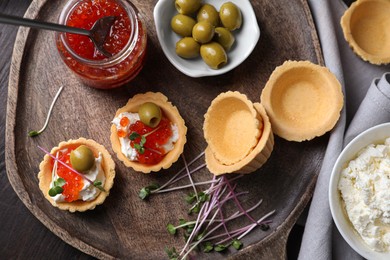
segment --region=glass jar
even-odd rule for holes
[[[147,41],[147,33],[139,12],[133,4],[125,0],[69,0],[60,14],[59,23],[86,29],[90,29],[96,20],[104,16],[109,16],[113,15],[117,17],[109,35],[106,39],[104,47],[108,51],[114,56],[107,58],[97,50],[91,40],[86,36],[79,35],[68,33],[56,33],[56,45],[61,57],[67,66],[80,78],[82,82],[89,86],[101,89],[109,89],[121,86],[135,78],[141,70],[144,64],[145,60]]]

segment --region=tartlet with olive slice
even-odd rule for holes
[[[39,166],[40,171],[38,175],[39,183],[39,187],[48,201],[54,206],[64,210],[69,210],[70,212],[91,210],[103,203],[113,185],[115,176],[115,164],[105,147],[90,139],[81,138],[62,142],[56,147],[52,148],[51,152],[43,151],[47,152]]]
[[[183,151],[186,140],[187,127],[177,108],[161,93],[148,92],[143,94],[138,94],[131,98],[124,107],[118,109],[112,122],[111,131],[111,137],[112,147],[118,158],[127,166],[144,173],[156,172],[162,169],[166,169],[176,162]]]

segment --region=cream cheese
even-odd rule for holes
[[[372,144],[361,150],[355,159],[351,160],[347,166],[342,171],[338,186],[342,196],[347,214],[353,226],[368,246],[377,251],[383,252],[390,251],[390,137],[382,144]]]
[[[117,130],[121,130],[129,133],[129,129],[131,125],[140,120],[138,113],[123,112],[113,119],[112,123],[116,126]],[[131,161],[137,161],[138,151],[130,145],[130,139],[128,134],[124,137],[119,137],[120,142],[121,146],[121,152]],[[171,124],[172,135],[162,147],[165,151],[164,155],[170,151],[173,150],[175,142],[179,139],[178,127],[174,124]],[[127,117],[130,121],[127,126],[120,126],[120,122],[123,117]]]
[[[100,181],[102,184],[102,186],[104,186],[105,180],[104,169],[103,171],[102,164],[102,155],[100,152],[99,155],[96,159],[95,157],[95,163],[93,167],[88,171],[82,174],[92,182],[96,181]],[[79,194],[78,199],[84,201],[89,201],[93,200],[99,195],[101,191],[88,181],[84,178],[83,179],[83,183],[84,183],[83,187],[80,191]],[[52,197],[55,202],[63,202],[65,201],[65,197],[61,194],[57,194],[56,196]],[[53,182],[52,180],[50,187],[51,189],[53,186]],[[57,174],[54,180],[58,178]]]

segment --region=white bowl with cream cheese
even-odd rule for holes
[[[380,203],[379,197],[382,199],[390,196],[390,189],[385,190],[389,183],[382,175],[389,176],[390,171],[387,171],[390,159],[390,152],[385,157],[381,158],[380,154],[388,150],[390,151],[390,139],[387,141],[387,145],[385,145],[386,139],[390,137],[390,123],[385,123],[371,128],[365,131],[352,140],[343,150],[336,162],[332,171],[329,188],[329,199],[331,212],[335,223],[342,236],[351,247],[363,257],[369,259],[390,259],[390,247],[386,252],[381,252],[380,245],[384,240],[388,240],[390,236],[390,229],[388,229],[388,235],[385,237],[378,235],[379,231],[382,227],[377,228],[367,222],[370,218],[374,219],[378,218],[372,212],[368,213],[373,207],[383,207],[384,203]],[[349,204],[348,214],[345,206],[345,202],[342,196],[342,191]],[[365,232],[366,242],[357,231],[359,228]],[[353,197],[358,195],[363,196],[355,201]],[[381,144],[389,147],[385,149]],[[348,198],[348,193],[353,195]],[[366,150],[369,145],[370,150]],[[353,180],[349,184],[349,179]],[[366,177],[365,174],[371,174]],[[355,223],[356,227],[351,223]]]

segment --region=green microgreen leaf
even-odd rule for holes
[[[215,251],[217,252],[221,252],[227,249],[227,246],[222,244],[218,244],[220,245],[216,245],[214,248]]]
[[[204,243],[204,245],[203,252],[207,253],[212,251],[214,248],[213,244],[212,243],[208,241],[209,242]]]
[[[196,195],[192,192],[191,192],[185,197],[185,201],[189,204],[192,204],[195,200],[196,199]]]
[[[177,260],[179,256],[177,252],[175,247],[169,248],[170,247],[165,247],[165,251],[167,254],[170,260]]]
[[[102,182],[100,181],[94,181],[93,185],[95,185],[93,186],[99,189],[99,190],[105,192],[105,190],[102,185]]]
[[[172,224],[168,224],[167,227],[168,232],[173,235],[177,234],[176,233],[176,227]]]
[[[54,186],[58,186],[61,187],[65,185],[66,181],[62,178],[59,178],[54,181]]]
[[[139,136],[141,135],[136,132],[132,132],[129,137],[129,139],[133,141],[138,138],[141,137]]]
[[[157,184],[152,184],[150,185],[145,187],[141,189],[139,193],[139,197],[143,200],[147,199],[150,195],[153,190],[155,190],[159,188],[159,185]]]
[[[242,248],[243,244],[240,240],[236,239],[234,239],[232,243],[232,245],[236,250],[240,250]]]
[[[141,137],[140,145],[143,146],[146,142],[146,138],[143,134]]]
[[[49,188],[48,194],[52,197],[56,196],[57,195],[62,193],[63,191],[63,190],[62,186],[66,183],[64,179],[60,178],[58,178],[55,182],[54,180],[54,185],[50,190]]]
[[[196,214],[200,212],[201,205],[199,204],[201,203],[197,203],[189,210],[188,214],[189,214],[195,213]]]
[[[34,137],[40,134],[42,132],[40,132],[33,130],[34,131],[29,131],[28,134],[29,137]]]

